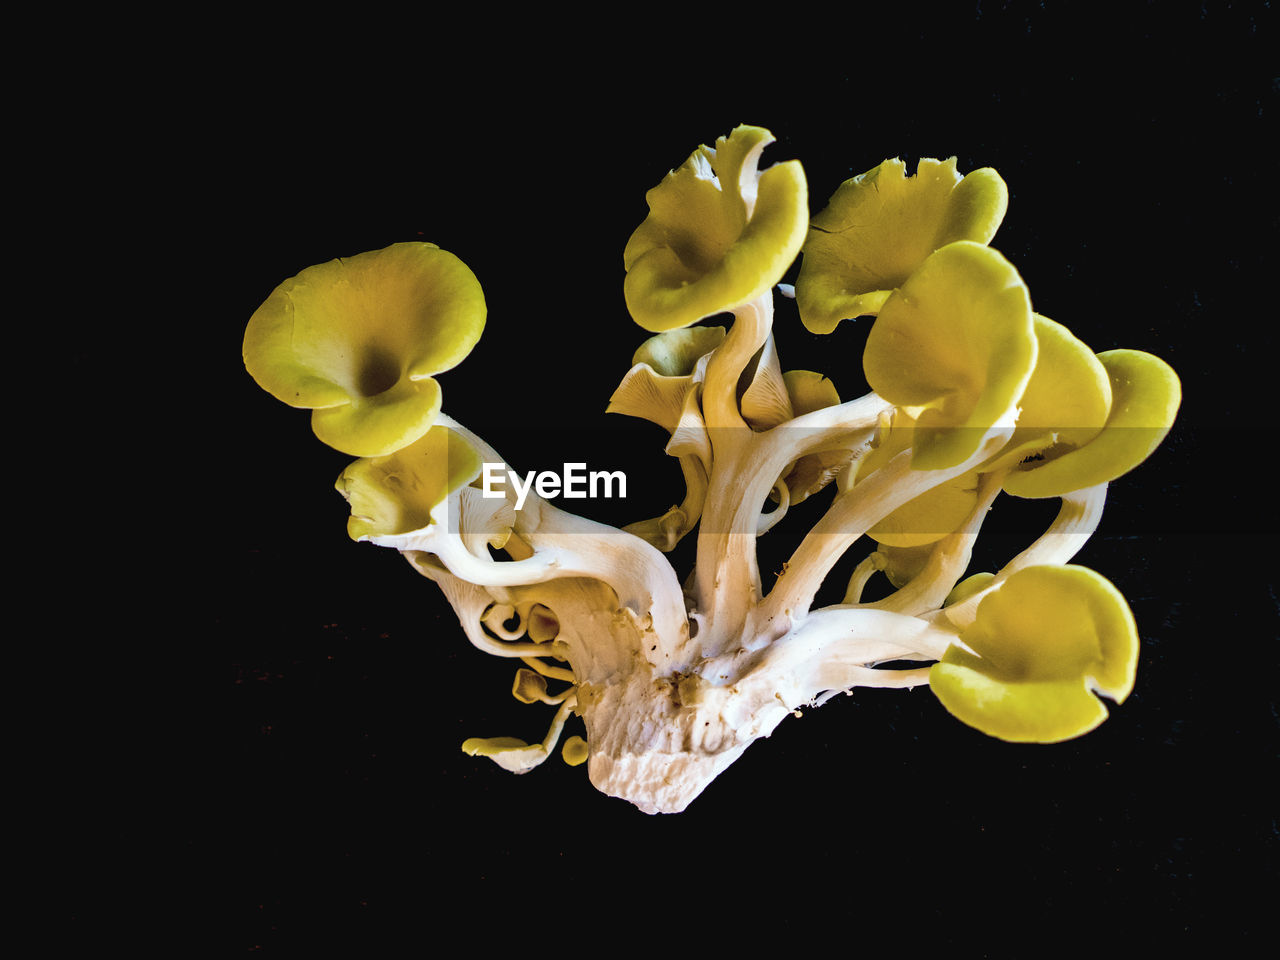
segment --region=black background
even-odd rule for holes
[[[1065,17],[1061,6],[979,4],[883,22],[856,13],[696,27],[677,11],[645,10],[624,27],[579,18],[477,23],[359,19],[306,39],[274,28],[212,69],[218,78],[197,97],[201,136],[186,161],[222,258],[215,283],[201,287],[209,318],[202,358],[218,407],[204,507],[212,540],[202,617],[215,641],[209,663],[234,679],[210,799],[178,842],[214,854],[224,915],[196,939],[269,954],[337,943],[354,956],[430,952],[455,933],[469,944],[681,951],[781,932],[787,948],[861,947],[884,936],[907,950],[940,943],[980,955],[1030,955],[1057,943],[1259,934],[1266,928],[1241,898],[1275,883],[1275,585],[1268,551],[1277,524],[1261,469],[1275,433],[1257,360],[1270,352],[1275,299],[1261,297],[1274,257],[1274,86],[1268,9],[1258,4],[1117,5],[1104,20]],[[765,160],[801,159],[816,212],[840,182],[890,157],[958,157],[961,171],[993,165],[1010,187],[1009,212],[993,243],[1027,279],[1036,310],[1066,324],[1095,350],[1132,347],[1163,356],[1180,372],[1185,396],[1176,428],[1151,460],[1114,485],[1100,530],[1077,560],[1108,576],[1130,600],[1144,641],[1135,693],[1092,735],[1050,748],[1000,744],[952,720],[928,692],[861,691],[782,723],[678,816],[650,817],[601,794],[557,757],[521,778],[459,751],[467,736],[542,737],[551,710],[511,699],[512,666],[472,649],[439,592],[393,553],[346,539],[346,506],[331,484],[349,460],[313,438],[306,414],[274,402],[244,374],[239,354],[244,322],[275,285],[309,265],[412,238],[434,241],[464,259],[484,285],[490,315],[481,344],[441,380],[445,409],[527,470],[577,459],[627,470],[636,488],[622,512],[584,511],[614,523],[657,514],[682,494],[658,427],[603,413],[645,332],[629,319],[621,296],[623,243],[647,212],[643,194],[692,151],[746,121],[776,134]],[[847,399],[861,393],[862,320],[824,339],[807,334],[784,303],[774,324],[784,367],[823,370]],[[1049,517],[1033,510],[993,522],[974,569],[1011,556]],[[794,541],[784,528],[762,540],[762,568],[775,570]]]

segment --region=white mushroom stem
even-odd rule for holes
[[[788,656],[822,658],[835,655],[845,662],[863,665],[898,659],[940,659],[956,638],[956,633],[942,625],[932,624],[916,617],[858,606],[834,605],[812,611],[799,625],[788,639],[774,645],[783,648],[790,644]]]
[[[929,684],[930,667],[906,669],[882,669],[854,666],[843,666],[838,669],[840,682],[832,686],[832,690],[856,687],[868,687],[905,689]]]
[[[485,587],[515,587],[577,577],[601,580],[615,591],[621,608],[628,610],[658,637],[657,643],[665,659],[680,656],[687,639],[687,619],[681,586],[670,564],[658,549],[635,535],[556,508],[531,492],[522,510],[516,512],[517,532],[535,551],[528,559],[500,563],[488,557],[478,557],[467,550],[460,536],[439,521],[414,534],[370,539],[385,546],[434,553],[455,576]],[[487,462],[506,463],[495,450],[460,424],[442,415],[439,422],[462,435]],[[447,513],[447,503],[436,508],[442,521]]]
[[[788,485],[780,478],[774,485],[773,489],[778,491],[779,498],[777,507],[772,511],[759,517],[757,527],[757,534],[762,535],[770,529],[786,515],[790,505],[790,494]]]
[[[944,537],[936,544],[921,572],[903,587],[884,599],[868,605],[873,608],[912,615],[919,615],[939,608],[969,565],[973,547],[984,519],[1000,490],[1004,473],[996,474],[981,477],[976,504],[960,528]]]
[[[1104,483],[1064,495],[1059,513],[1048,529],[1032,545],[1009,561],[983,589],[960,603],[944,608],[930,617],[939,621],[943,618],[958,629],[971,625],[976,616],[978,606],[986,595],[997,589],[1014,573],[1029,566],[1066,564],[1081,550],[1097,527],[1103,512],[1108,484]]]
[[[872,576],[884,568],[885,562],[879,551],[874,551],[858,563],[851,575],[845,592],[844,603],[850,605],[856,605],[860,603],[862,593]]]
[[[857,449],[870,440],[883,413],[893,409],[892,405],[874,393],[869,393],[857,399],[812,411],[776,427],[761,436],[760,455],[763,469],[782,468],[804,455],[830,449]]]
[[[886,405],[882,399],[870,393],[859,400],[819,410],[761,434],[743,427],[711,431],[714,457],[697,545],[697,558],[691,592],[697,609],[705,616],[708,627],[701,638],[703,652],[713,657],[734,645],[744,630],[749,610],[760,602],[762,594],[755,539],[761,532],[761,513],[769,492],[788,465],[801,456],[833,444],[855,449],[868,442]]]
[[[771,291],[762,296],[733,310],[735,320],[722,343],[716,348],[707,366],[702,403],[707,427],[714,432],[727,429],[747,429],[739,409],[737,395],[738,380],[748,363],[765,342],[771,332],[773,313],[773,301]]]
[[[819,700],[827,691],[848,689],[855,686],[908,687],[927,683],[927,669],[888,670],[872,668],[875,663],[900,659],[939,659],[956,637],[954,631],[895,613],[847,607],[830,607],[814,612],[784,637],[742,660],[742,650],[707,662],[700,674],[706,678],[724,677],[718,684],[697,687],[699,702],[721,702],[725,717],[755,718],[747,729],[764,736],[786,713]]]
[[[947,469],[923,471],[911,469],[911,451],[907,450],[836,498],[824,516],[805,538],[787,563],[759,612],[765,621],[777,618],[801,618],[809,608],[824,579],[849,546],[880,520],[909,501],[938,485],[969,471],[987,459],[1007,441],[1011,428],[1000,426],[988,433],[973,455],[961,463]]]
[[[544,677],[574,683],[576,678],[574,672],[570,669],[548,665],[536,657],[525,656],[521,658],[524,663]]]

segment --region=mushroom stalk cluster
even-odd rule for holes
[[[1099,523],[1108,484],[1143,461],[1169,430],[1181,398],[1177,375],[1157,357],[1124,348],[1096,355],[1061,324],[1033,312],[1029,291],[1013,265],[989,245],[1007,207],[1007,189],[993,169],[960,175],[954,161],[921,160],[913,176],[895,159],[841,185],[824,210],[810,221],[806,178],[797,160],[761,168],[769,131],[746,125],[695,152],[647,195],[650,213],[624,246],[625,300],[634,320],[654,335],[638,348],[607,409],[661,424],[686,482],[683,500],[664,514],[617,529],[568,512],[533,490],[492,495],[481,475],[518,469],[443,409],[437,375],[458,364],[478,341],[487,316],[480,284],[460,260],[428,243],[404,243],[311,268],[281,285],[250,319],[243,352],[248,370],[265,389],[292,406],[310,408],[318,438],[357,457],[336,484],[351,505],[350,537],[399,550],[418,573],[438,584],[477,649],[519,661],[511,691],[519,700],[555,709],[544,739],[471,738],[462,749],[520,773],[547,760],[574,714],[586,724],[559,751],[569,764],[587,763],[593,785],[650,813],[681,811],[750,745],[792,714],[857,687],[928,687],[954,717],[995,737],[1018,742],[1056,742],[1093,730],[1133,688],[1139,637],[1125,598],[1100,574],[1070,563]],[[773,335],[775,291],[797,257],[803,257],[793,292],[803,325],[818,334],[861,316],[872,324],[862,361],[872,393],[845,402],[817,371],[783,370]],[[969,574],[973,545],[1000,494],[1061,500],[1060,513],[1044,533],[999,570]],[[760,575],[756,541],[794,507],[826,489],[832,498],[771,583]],[[867,543],[838,605],[814,605],[839,560]],[[682,580],[665,556],[686,536],[696,536],[696,567]],[[864,590],[876,576],[889,579],[887,596],[864,603]],[[729,314],[728,328],[701,321]]]

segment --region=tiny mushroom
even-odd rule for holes
[[[567,739],[562,749],[562,757],[565,763],[570,766],[578,766],[586,762],[589,756],[589,748],[586,740],[579,736],[575,735]]]
[[[660,425],[670,433],[674,433],[679,424],[688,393],[695,385],[695,370],[698,360],[718,347],[725,337],[725,328],[696,326],[668,331],[649,338],[634,353],[631,368],[611,397],[607,412],[639,417]]]
[[[424,529],[434,521],[433,512],[455,491],[473,481],[481,472],[480,456],[458,433],[443,426],[435,426],[411,445],[386,456],[359,459],[345,469],[336,482],[337,490],[348,500],[351,510],[347,531],[353,540],[375,540],[380,542]]]
[[[476,345],[485,324],[486,306],[481,287],[470,269],[457,257],[428,242],[407,242],[310,267],[278,286],[251,317],[244,337],[243,354],[246,368],[262,388],[290,406],[313,409],[312,426],[320,440],[346,453],[364,457],[383,456],[415,442],[431,428],[441,409],[441,389],[433,376],[457,365]]]

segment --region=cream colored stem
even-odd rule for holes
[[[1017,571],[1034,565],[1059,565],[1068,563],[1088,541],[1101,519],[1108,485],[1102,484],[1063,495],[1060,512],[1047,531],[1029,547],[1009,561],[982,590],[962,602],[945,608],[931,617],[939,622],[943,618],[957,628],[964,628],[973,622],[982,599]]]
[[[703,390],[703,408],[705,421],[712,434],[714,446],[715,432],[722,429],[737,430],[748,429],[740,413],[737,396],[738,380],[747,364],[764,343],[771,330],[773,311],[772,291],[768,291],[762,296],[734,310],[735,319],[724,341],[717,347],[708,364]]]
[[[939,608],[969,565],[973,548],[985,517],[1000,491],[1005,471],[981,477],[977,502],[960,529],[944,537],[937,543],[920,573],[900,589],[882,600],[868,605],[869,607],[911,615],[919,615]]]
[[[870,665],[892,659],[940,658],[955,637],[955,632],[912,617],[881,611],[843,607],[830,607],[811,613],[792,633],[763,650],[754,666],[735,685],[750,692],[762,703],[776,693],[789,708],[816,701],[824,692],[860,685],[887,686],[915,686],[927,681],[927,670],[873,670]]]
[[[930,667],[906,669],[880,669],[865,667],[851,666],[842,668],[846,682],[840,685],[844,688],[857,686],[904,689],[929,684]]]
[[[693,590],[696,608],[706,619],[707,629],[700,633],[698,641],[704,656],[716,656],[740,637],[748,611],[760,601],[761,587],[756,551],[760,511],[778,473],[760,472],[758,460],[754,455],[756,434],[744,427],[739,430],[721,432],[710,478],[709,493],[698,535]]]
[[[869,393],[860,398],[810,412],[778,426],[762,435],[761,459],[764,470],[780,469],[803,455],[827,449],[858,449],[870,439],[876,428],[881,414],[892,409],[892,405],[874,393]]]
[[[579,576],[599,580],[614,589],[621,606],[632,610],[639,619],[648,621],[665,652],[674,657],[687,641],[687,624],[682,589],[671,565],[658,549],[635,535],[557,508],[531,492],[522,510],[517,512],[517,532],[535,551],[528,559],[501,563],[469,553],[458,534],[446,531],[446,524],[431,524],[420,542],[390,541],[386,545],[433,552],[454,574],[473,583],[494,587],[514,587]],[[506,463],[490,445],[455,421],[443,415],[437,421],[462,435],[486,462]]]
[[[556,577],[592,574],[576,569],[572,557],[563,555],[561,551],[542,549],[526,560],[502,562],[476,556],[466,549],[458,535],[444,531],[433,532],[431,536],[414,542],[410,548],[434,553],[453,574],[469,582],[488,587],[510,587],[545,582]]]
[[[564,699],[556,713],[545,737],[541,743],[548,756],[559,740],[568,717],[570,713],[577,703],[577,696],[575,691]]]
[[[772,488],[778,491],[779,497],[777,507],[768,514],[762,514],[759,518],[757,528],[758,535],[762,535],[784,518],[790,506],[790,491],[784,480],[779,479]]]
[[[850,605],[858,605],[861,601],[861,596],[867,583],[874,574],[884,568],[883,555],[877,551],[873,551],[856,566],[847,585],[844,599],[844,603]]]
[[[692,590],[696,606],[711,627],[698,638],[705,656],[717,656],[741,638],[751,608],[758,604],[762,595],[755,540],[760,532],[760,515],[769,492],[790,462],[829,443],[860,447],[868,442],[887,403],[872,393],[860,399],[813,412],[760,434],[745,427],[711,432],[715,455],[698,540],[697,559]],[[785,623],[784,619],[760,622],[749,643],[775,636]]]
[[[759,512],[778,473],[765,477],[752,468],[756,434],[746,425],[739,408],[737,385],[743,370],[767,339],[771,331],[773,304],[771,291],[734,311],[735,321],[722,344],[710,355],[702,391],[702,408],[712,452],[706,500],[698,536],[693,590],[696,606],[707,626],[698,637],[698,648],[706,655],[716,654],[740,632],[747,611],[760,599],[760,581],[755,551]]]
[[[921,619],[887,611],[841,604],[825,607],[812,611],[795,631],[796,642],[804,644],[808,648],[807,657],[818,658],[837,650],[840,658],[851,663],[870,664],[892,659],[908,659],[913,653],[932,659],[940,659],[955,638],[955,634],[941,625],[931,624]]]
[[[880,520],[907,502],[929,490],[974,468],[1006,442],[1009,430],[1000,429],[991,431],[973,455],[961,464],[942,470],[913,470],[910,465],[911,451],[907,449],[836,499],[824,516],[805,538],[790,559],[761,609],[765,621],[783,617],[796,619],[805,615],[826,576],[848,547]]]
[[[524,663],[542,676],[575,684],[576,680],[574,672],[570,669],[548,665],[537,657],[527,656],[521,658]]]

